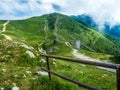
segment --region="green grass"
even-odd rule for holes
[[[25,52],[27,49],[20,47],[19,44],[14,45],[15,43],[8,41],[4,41],[0,43],[0,51],[2,51],[1,56],[0,62],[0,87],[4,87],[6,89],[11,89],[13,85],[11,84],[15,83],[23,90],[59,90],[86,90],[84,89],[79,87],[74,84],[67,82],[69,81],[62,80],[62,79],[52,75],[52,81],[49,81],[48,77],[42,76],[38,76],[34,74],[36,71],[40,70],[40,67],[46,67],[46,64],[43,64],[39,62],[39,58],[40,59],[44,57],[40,57],[33,59],[31,59]],[[85,68],[83,65],[69,62],[59,61],[55,60],[51,60],[51,68],[52,70],[61,74],[72,78],[79,81],[102,89],[103,90],[114,90],[116,85],[115,78],[115,74],[107,71],[97,69],[96,67],[86,65]],[[58,49],[54,52],[50,54],[60,55],[64,56],[73,57],[71,54],[71,49],[65,45],[59,45],[55,47],[57,47],[60,49]],[[38,48],[34,47],[35,50],[32,51],[37,55],[38,53],[37,49]],[[31,71],[31,73],[29,74],[25,71]],[[55,62],[56,62],[57,65],[56,66],[52,63]],[[6,71],[2,70],[5,69]],[[5,58],[5,55],[7,57]],[[5,49],[7,50],[2,50]],[[1,58],[2,57],[4,57],[4,58]],[[23,76],[25,75],[26,77]],[[61,53],[62,52],[64,53]]]
[[[78,87],[78,86],[71,83],[67,81],[65,81],[57,77],[53,76],[52,75],[52,79],[51,82],[48,78],[47,76],[47,78],[45,77],[40,78],[40,77],[37,79],[38,81],[33,82],[32,89],[30,90],[85,90],[85,89]]]
[[[102,60],[108,60],[109,61],[111,59],[109,58],[113,56],[108,54],[102,53],[92,52],[85,50],[79,49],[79,52],[85,54],[85,55],[90,57],[95,58]]]
[[[110,72],[98,69],[96,67],[87,65],[85,66],[81,65],[83,64],[78,64],[69,62],[59,61],[56,60],[57,66],[54,66],[53,65],[52,70],[57,72],[61,74],[72,78],[81,82],[83,82],[90,85],[94,86],[103,90],[114,90],[116,87],[116,78],[115,74]]]
[[[120,62],[119,58],[118,58],[113,55],[105,54],[105,53],[91,52],[86,50],[80,49],[78,51],[83,54],[92,58],[98,59],[104,61],[115,63],[119,64]]]
[[[38,44],[38,42],[42,42],[46,43],[45,39],[46,40],[51,39],[52,41],[54,40],[58,40],[59,42],[66,41],[70,42],[73,45],[73,47],[76,40],[80,40],[81,42],[81,48],[91,51],[99,52],[104,53],[118,55],[120,54],[119,48],[120,50],[120,40],[118,40],[112,37],[104,35],[101,33],[91,28],[85,24],[84,24],[73,19],[67,16],[61,14],[53,13],[54,14],[44,15],[39,17],[35,17],[24,20],[20,20],[10,21],[8,25],[7,24],[7,29],[5,33],[13,37],[14,39],[21,40],[21,39],[27,41],[31,44],[34,45],[34,43]],[[57,30],[55,30],[56,19],[59,18],[58,24],[57,26]],[[44,29],[46,25],[48,28],[45,33]],[[3,21],[1,22],[0,23],[2,29],[2,24],[6,21]],[[55,34],[56,32],[56,36]]]
[[[23,67],[16,65],[10,64],[8,65],[1,65],[0,70],[4,68],[5,70],[6,68],[6,72],[0,71],[2,72],[0,76],[0,86],[8,88],[11,88],[13,86],[12,83],[16,83],[20,88],[20,89],[25,90],[29,89],[30,90],[86,90],[82,88],[81,88],[76,85],[69,82],[60,78],[56,77],[52,75],[52,79],[50,82],[47,76],[37,76],[33,74],[36,71],[40,69],[40,67],[39,66],[29,67],[25,66]],[[57,65],[58,66],[54,66],[51,61],[51,69],[54,71],[58,72],[58,73],[74,79],[87,84],[94,86],[103,90],[114,90],[116,89],[115,74],[107,71],[96,69],[95,67],[91,66],[85,66],[85,67],[80,64],[71,63],[59,61],[56,61]],[[26,71],[31,71],[31,74],[26,73]],[[24,73],[27,76],[25,77],[24,78]]]
[[[7,41],[1,34],[0,37],[0,87],[4,87],[6,89],[4,90],[9,90],[11,89],[13,85],[11,84],[16,83],[18,87],[19,86],[21,90],[86,90],[82,88],[81,88],[76,85],[57,77],[52,75],[52,79],[50,82],[47,76],[40,76],[33,74],[37,71],[40,70],[40,67],[46,67],[46,63],[44,64],[39,62],[39,60],[44,57],[39,56],[41,54],[38,49],[38,48],[42,48],[48,53],[46,54],[54,55],[71,57],[75,57],[70,53],[72,52],[71,48],[67,47],[64,42],[69,42],[72,46],[74,49],[75,45],[75,41],[80,39],[81,43],[81,48],[85,50],[80,50],[78,51],[94,58],[98,58],[106,60],[107,59],[108,61],[111,55],[105,54],[103,53],[119,53],[119,41],[112,38],[111,40],[100,33],[94,30],[82,23],[78,23],[78,22],[64,15],[56,14],[52,14],[50,15],[46,15],[39,17],[34,17],[26,20],[10,21],[4,34],[8,35],[14,40],[12,41]],[[87,65],[85,66],[79,64],[67,62],[54,60],[51,60],[51,69],[61,74],[72,78],[81,82],[87,83],[88,84],[99,88],[103,90],[115,90],[116,88],[115,73],[113,73],[106,71],[95,68],[97,67]],[[23,43],[34,48],[29,51],[33,52],[36,57],[34,58],[30,58],[28,54],[26,54],[27,49],[23,47],[21,47],[21,43]],[[56,16],[59,16],[60,18],[58,29],[59,30],[55,30],[55,24]],[[2,24],[6,21],[1,21],[0,24],[0,30],[2,30]],[[44,32],[44,26],[47,25],[48,29]],[[56,62],[57,66],[53,65],[53,62]],[[30,75],[25,71],[31,71]],[[103,52],[101,53],[96,53],[98,52]]]

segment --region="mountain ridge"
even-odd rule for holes
[[[64,15],[57,13],[51,13],[53,14],[48,14],[38,17],[33,17],[28,19],[15,21],[10,21],[7,27],[8,30],[7,30],[6,34],[14,35],[12,36],[16,38],[17,39],[24,39],[33,44],[36,42],[36,45],[40,40],[44,43],[47,43],[45,45],[50,44],[52,44],[45,47],[48,47],[55,44],[62,42],[62,43],[66,41],[70,42],[73,45],[73,47],[76,40],[80,40],[81,42],[81,48],[94,51],[96,52],[100,52],[104,53],[113,54],[120,53],[118,50],[119,50],[119,46],[117,43],[117,47],[113,42],[113,41],[108,38],[107,38],[101,33],[95,30],[83,23],[79,22],[74,19],[73,19],[66,15]],[[20,32],[21,34],[21,35],[19,34]],[[115,39],[116,41],[118,40],[116,39]],[[49,43],[46,42],[51,42]],[[69,36],[66,36],[67,35]]]

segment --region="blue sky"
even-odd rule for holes
[[[4,20],[19,19],[23,19],[35,16],[39,16],[45,14],[56,12],[61,13],[68,15],[79,15],[85,13],[91,15],[95,21],[101,25],[101,28],[105,21],[106,22],[110,22],[111,25],[113,25],[117,23],[120,23],[120,1],[118,0],[0,0],[0,20]]]

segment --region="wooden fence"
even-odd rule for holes
[[[117,87],[116,85],[117,89],[118,90],[120,90],[120,64],[114,64],[99,62],[85,60],[75,59],[64,57],[52,55],[42,55],[40,56],[46,57],[47,63],[47,69],[45,68],[40,68],[43,70],[48,72],[49,78],[51,81],[51,74],[52,74],[66,80],[78,85],[79,86],[86,88],[90,90],[101,90],[99,89],[94,87],[80,82],[76,81],[72,79],[59,74],[55,72],[51,71],[50,67],[49,58],[54,58],[54,59],[67,61],[79,63],[91,65],[104,67],[114,69],[116,70],[116,77]]]

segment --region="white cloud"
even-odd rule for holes
[[[69,4],[65,6],[65,8],[64,12],[67,14],[80,14],[85,13],[91,15],[96,22],[99,23],[100,27],[104,27],[103,26],[105,22],[109,22],[112,26],[116,24],[116,23],[120,23],[120,1],[118,0],[71,0],[73,1],[66,0],[66,4],[67,3]]]
[[[120,1],[118,0],[0,0],[0,19],[20,19],[29,17],[33,16],[37,16],[48,13],[57,12],[58,12],[69,15],[77,15],[85,13],[91,15],[97,23],[98,23],[102,26],[104,23],[105,22],[110,22],[111,25],[113,25],[117,23],[120,23]],[[61,8],[60,11],[55,11],[58,9],[54,9],[52,5],[55,4]]]
[[[43,14],[48,13],[55,12],[55,11],[52,6],[52,3],[54,3],[54,0],[1,0],[0,3],[0,19],[21,19],[27,17],[35,16],[39,16]]]

